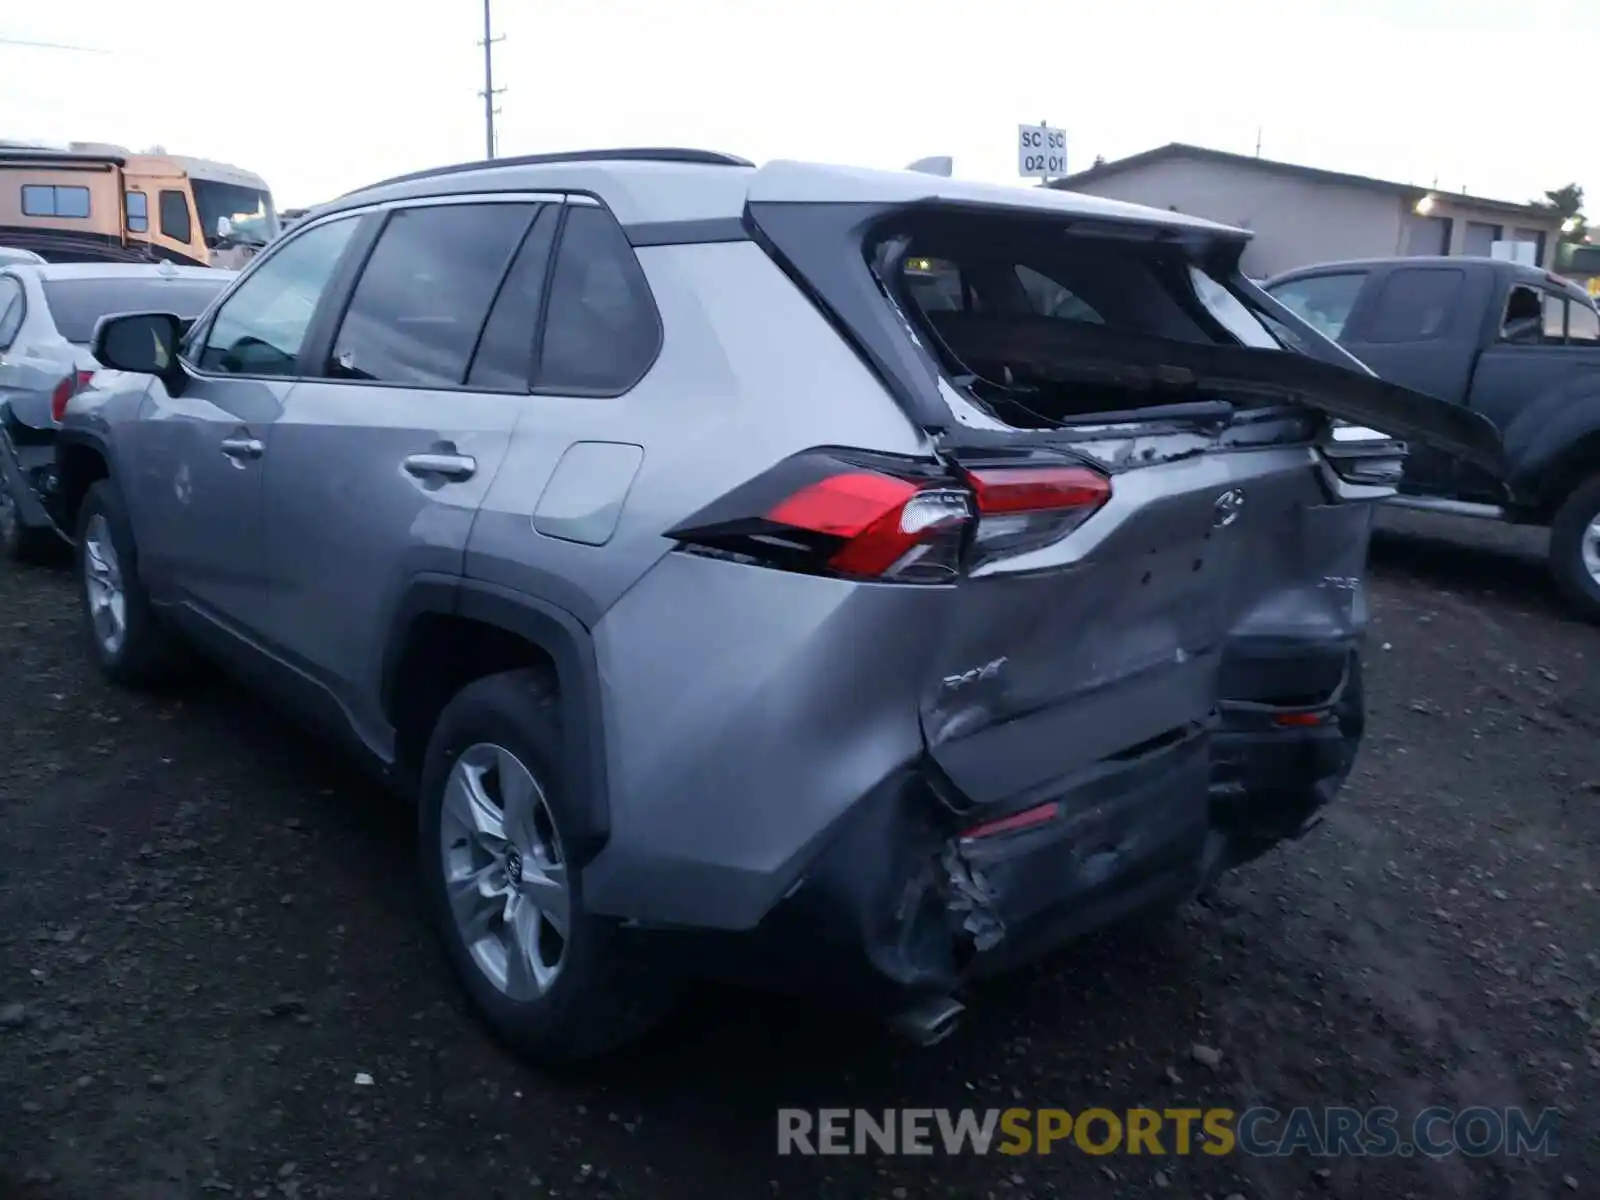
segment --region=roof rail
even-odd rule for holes
[[[351,195],[390,185],[495,168],[570,163],[613,161],[649,162],[744,167],[754,167],[754,162],[737,156],[707,150],[669,148],[621,148],[605,150],[588,150],[519,156],[454,164],[408,173],[363,186],[344,195]]]

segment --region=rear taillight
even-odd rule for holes
[[[68,403],[73,396],[88,386],[94,375],[93,371],[77,370],[73,376],[63,379],[57,384],[52,393],[50,410],[53,422],[59,423],[62,419]]]
[[[1087,520],[1109,500],[1112,492],[1111,480],[1096,471],[1082,466],[1032,464],[1024,466],[973,466],[966,471],[975,499],[978,518],[969,565],[970,569],[1002,557],[1011,557],[1056,542]]]
[[[796,571],[908,583],[947,583],[975,565],[1041,546],[1066,535],[1105,503],[1111,492],[1109,480],[1091,469],[1048,464],[969,466],[952,476],[935,464],[830,448],[799,454],[714,502],[668,535],[689,549]]]
[[[959,571],[963,535],[973,513],[968,493],[925,463],[827,449],[795,456],[711,504],[669,535],[688,547],[797,571],[903,582],[948,583]]]

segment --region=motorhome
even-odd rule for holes
[[[162,153],[134,154],[118,146],[73,142],[62,148],[0,141],[0,245],[31,249],[52,262],[169,260],[176,263],[238,268],[278,233],[278,219],[270,189],[259,175],[219,162]]]

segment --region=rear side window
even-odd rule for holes
[[[159,193],[159,209],[160,231],[163,236],[182,243],[189,243],[192,229],[188,199],[184,192],[175,190],[164,190]]]
[[[1542,338],[1547,343],[1561,344],[1565,340],[1567,304],[1565,298],[1545,293],[1543,297]]]
[[[25,303],[20,283],[13,277],[0,275],[0,350],[8,348],[19,330],[25,311]]]
[[[144,233],[148,231],[148,197],[143,191],[132,190],[125,193],[127,229],[132,232]]]
[[[1465,273],[1458,269],[1404,268],[1394,271],[1383,281],[1370,315],[1363,323],[1370,326],[1362,336],[1361,341],[1377,344],[1418,342],[1440,338],[1447,333],[1456,298],[1465,282]]]
[[[1592,307],[1574,300],[1570,305],[1568,317],[1567,338],[1569,343],[1591,344],[1600,342],[1600,314]]]
[[[531,385],[541,304],[560,210],[559,206],[548,205],[541,208],[518,251],[484,327],[467,376],[468,386],[488,390],[526,392]]]
[[[138,312],[166,312],[188,320],[199,316],[228,281],[144,279],[119,279],[80,279],[44,281],[42,285],[46,303],[57,331],[68,342],[87,344],[100,317],[112,314]]]
[[[408,384],[425,387],[462,386],[487,314],[538,206],[530,204],[464,204],[395,210],[388,219],[357,284],[337,334],[326,373],[328,378]]]
[[[1299,317],[1330,339],[1339,339],[1366,279],[1365,272],[1348,272],[1298,278],[1269,288],[1271,294]]]
[[[90,214],[90,193],[87,187],[71,186],[27,185],[22,187],[22,210],[24,215],[38,217],[87,218]]]
[[[651,366],[659,349],[661,334],[659,318],[646,278],[623,231],[607,210],[587,205],[568,208],[551,287],[536,384],[541,391],[572,394],[619,395],[633,387]]]

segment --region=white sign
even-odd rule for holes
[[[1018,125],[1018,167],[1020,176],[1036,178],[1053,178],[1066,175],[1066,135],[1064,130],[1041,125]]]

